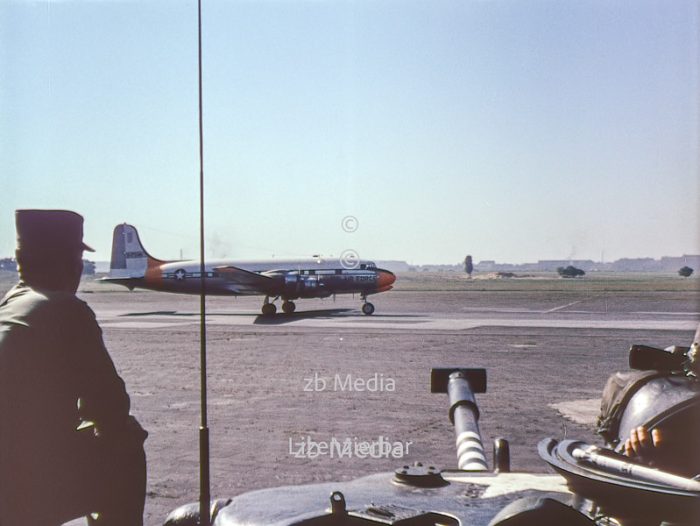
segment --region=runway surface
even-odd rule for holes
[[[386,296],[375,299],[378,308],[374,315],[366,316],[359,311],[360,300],[353,301],[345,297],[338,300],[298,300],[298,311],[290,315],[279,312],[273,316],[260,316],[260,298],[208,298],[207,323],[212,326],[284,326],[296,329],[309,329],[443,331],[461,331],[484,327],[524,327],[539,328],[653,330],[694,330],[700,317],[700,310],[690,297],[685,302],[675,297],[661,295],[653,301],[620,296],[615,297],[595,295],[569,302],[566,297],[552,297],[548,301],[528,295],[504,297],[502,306],[483,305],[482,297],[489,293],[466,295],[452,292],[395,292],[390,299]],[[95,310],[103,327],[140,329],[174,327],[199,323],[198,305],[191,305],[180,296],[178,310],[163,308],[163,300],[148,292],[124,293],[125,302],[130,308],[115,309],[107,306]],[[676,303],[675,310],[663,310],[668,303]],[[137,301],[128,302],[129,294]],[[421,310],[413,310],[420,305]]]
[[[270,317],[252,314],[250,310],[225,310],[209,312],[206,319],[209,326],[230,326],[243,327],[256,325],[281,326],[297,329],[325,329],[358,330],[368,329],[410,331],[461,331],[484,327],[516,327],[581,329],[585,328],[639,330],[692,330],[696,324],[695,319],[698,313],[630,313],[633,317],[609,315],[602,317],[587,311],[569,311],[565,317],[552,315],[548,312],[500,310],[450,318],[429,314],[424,315],[387,313],[365,316],[353,309],[332,308],[295,313],[291,315],[280,314]],[[139,329],[176,327],[199,322],[199,314],[194,312],[160,311],[144,312],[122,311],[99,312],[99,318],[103,327],[128,329],[133,328]]]

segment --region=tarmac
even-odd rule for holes
[[[679,305],[678,295],[671,297],[656,293],[655,302],[646,297],[644,305],[626,296],[595,295],[569,302],[566,297],[553,297],[549,301],[533,298],[534,294],[502,298],[502,306],[474,306],[489,293],[421,292],[394,292],[391,298],[384,301],[385,295],[369,299],[377,302],[378,310],[371,316],[362,315],[359,309],[361,301],[346,298],[297,300],[298,310],[292,314],[279,313],[270,317],[260,315],[260,297],[235,298],[225,297],[208,298],[207,319],[208,326],[232,326],[237,328],[255,326],[283,326],[296,329],[384,330],[415,331],[462,331],[485,327],[508,327],[674,331],[692,330],[696,329],[700,308],[689,299]],[[181,303],[178,310],[167,309],[170,302],[162,302],[160,298],[151,297],[151,293],[138,291],[130,294],[137,299],[135,310],[126,300],[123,309],[108,307],[96,310],[102,327],[140,329],[178,327],[200,322],[199,303],[194,310],[180,297]],[[677,303],[669,310],[664,310],[670,302]],[[460,304],[457,309],[449,309],[450,304]],[[464,298],[470,303],[464,306]]]

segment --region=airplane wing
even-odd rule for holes
[[[126,277],[103,277],[96,280],[104,283],[112,283],[121,285],[126,287],[130,290],[132,290],[138,286],[141,280],[140,278]]]
[[[221,266],[213,269],[222,278],[234,285],[238,293],[257,293],[264,294],[268,293],[275,284],[275,280],[271,277],[266,275],[248,271],[234,266]]]

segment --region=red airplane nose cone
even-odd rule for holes
[[[396,281],[396,277],[391,271],[380,270],[378,273],[377,284],[378,282],[378,288],[383,289],[386,287],[390,287]]]

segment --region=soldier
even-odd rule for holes
[[[82,251],[92,249],[83,243],[83,217],[73,212],[58,210],[18,210],[16,214],[17,244],[16,258],[19,265],[20,282],[3,298],[0,308],[0,526],[52,526],[93,513],[90,522],[102,526],[142,526],[145,499],[146,467],[143,445],[147,433],[129,413],[130,399],[106,349],[93,311],[75,295],[82,271]]]
[[[700,393],[700,385],[697,380],[700,369],[700,325],[695,334],[692,344],[687,353],[685,368],[688,381],[674,386],[670,384],[658,392],[660,396],[653,399],[653,409],[666,411],[671,417],[653,426],[645,423],[631,427],[628,437],[624,442],[624,453],[652,466],[690,477],[700,474],[700,452],[697,445],[700,440],[700,410],[698,400]],[[642,409],[635,409],[635,419],[647,416]],[[659,399],[661,396],[669,399],[668,407],[664,406]],[[676,387],[677,392],[670,392],[671,387]]]

